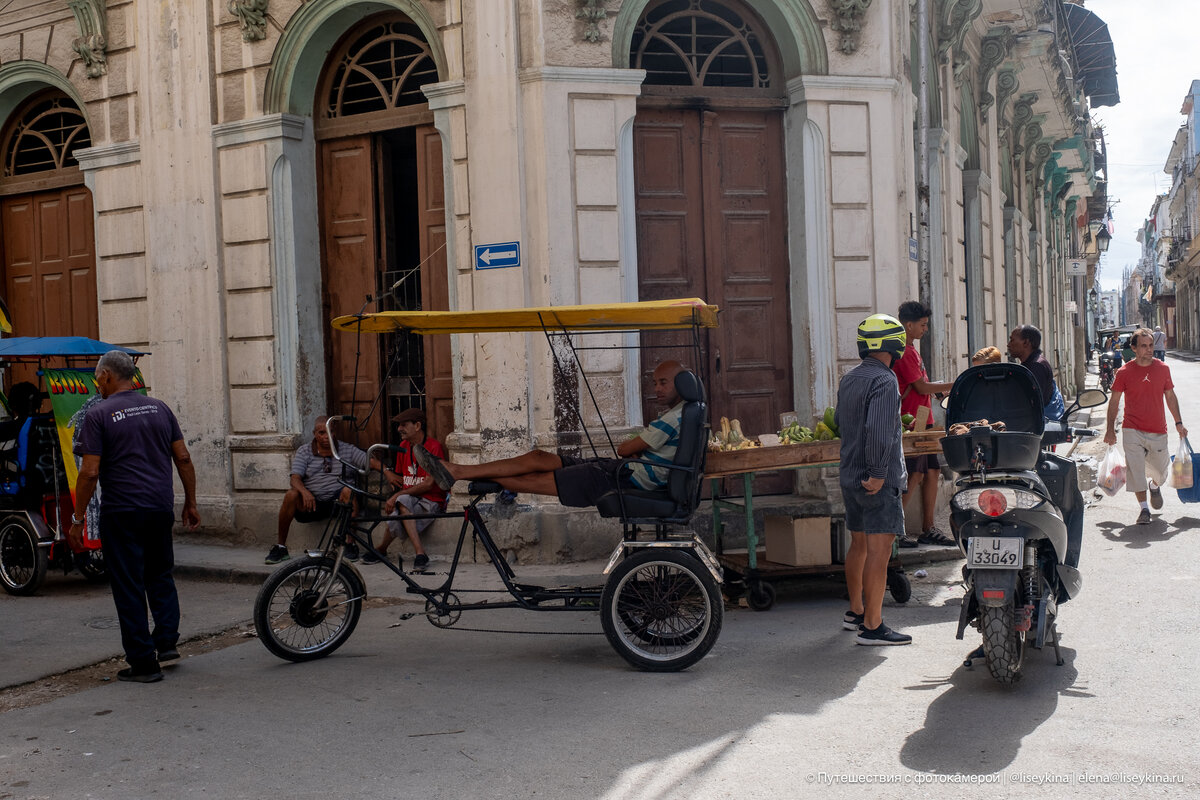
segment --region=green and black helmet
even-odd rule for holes
[[[906,334],[903,325],[894,317],[884,314],[875,314],[862,321],[857,328],[857,344],[860,358],[865,358],[871,352],[888,352],[898,358],[903,354],[906,344]]]

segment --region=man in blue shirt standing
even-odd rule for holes
[[[857,341],[861,363],[844,376],[839,384],[836,418],[841,438],[839,479],[852,543],[844,563],[850,606],[843,619],[843,629],[857,631],[856,643],[868,646],[906,645],[912,642],[911,636],[893,631],[882,622],[882,604],[894,539],[905,531],[902,495],[908,479],[903,456],[898,383],[891,366],[903,354],[907,340],[903,325],[892,316],[876,314],[859,323]]]
[[[118,680],[148,683],[162,680],[160,662],[178,659],[179,601],[172,574],[173,566],[172,529],[174,522],[174,496],[171,466],[178,472],[185,494],[181,520],[194,530],[201,522],[196,503],[195,472],[178,423],[170,408],[160,400],[139,394],[133,387],[136,369],[129,354],[114,349],[102,356],[95,370],[96,385],[103,399],[87,412],[75,450],[82,459],[76,490],[75,508],[86,509],[99,481],[103,482],[99,523],[103,552],[120,625],[123,646],[129,667],[118,672]],[[75,548],[81,545],[85,522],[74,514],[68,537]],[[156,624],[151,634],[147,613],[147,604]]]

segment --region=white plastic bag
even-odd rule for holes
[[[1180,443],[1171,465],[1170,487],[1177,489],[1188,489],[1193,488],[1194,479],[1193,464],[1193,453],[1186,437]]]
[[[1104,458],[1101,462],[1097,478],[1097,484],[1108,496],[1115,496],[1126,484],[1126,466],[1123,454],[1118,445],[1113,445],[1108,448]]]

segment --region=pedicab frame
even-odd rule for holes
[[[395,516],[354,512],[353,504],[337,502],[317,548],[271,574],[254,602],[257,634],[271,653],[290,661],[305,661],[329,655],[348,639],[358,622],[367,587],[360,571],[346,560],[344,542],[348,536],[404,580],[408,592],[425,597],[425,616],[436,627],[448,628],[458,623],[463,611],[510,608],[544,611],[600,610],[605,634],[617,653],[635,667],[650,671],[677,671],[695,664],[711,649],[719,634],[723,618],[720,565],[709,549],[691,530],[681,529],[699,501],[708,426],[701,382],[688,371],[675,382],[685,401],[684,436],[694,437],[695,451],[682,443],[671,471],[685,479],[688,498],[663,517],[638,515],[638,508],[663,507],[666,493],[656,506],[626,491],[602,502],[598,514],[622,519],[623,535],[603,573],[608,577],[602,586],[541,586],[521,582],[489,532],[479,504],[484,498],[503,489],[497,482],[472,481],[463,510],[410,515],[410,519],[462,519],[462,523],[448,573],[437,586],[426,587],[375,549],[372,534],[378,523],[397,520]],[[689,331],[699,365],[700,329],[717,327],[717,308],[694,298],[682,300],[459,312],[392,311],[341,316],[332,321],[334,329],[358,334],[408,332],[424,335],[541,332],[546,336],[557,372],[567,373],[560,353],[570,352],[610,444],[611,436],[577,353],[582,350],[647,349],[627,342],[587,348],[574,339],[589,334],[630,334],[645,331]],[[483,548],[510,599],[497,601],[495,588],[461,588],[453,585],[469,533]],[[335,459],[342,463],[343,485],[351,489],[363,510],[388,498],[367,488],[369,474],[339,461],[333,424],[354,418],[336,415],[327,421]],[[396,445],[372,444],[366,453],[381,462],[399,452]],[[576,402],[574,409],[593,453],[599,453]],[[459,599],[472,594],[494,595],[473,603]],[[686,449],[689,464],[679,464]]]

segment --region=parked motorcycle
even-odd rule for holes
[[[1115,375],[1116,370],[1122,365],[1122,359],[1119,353],[1110,350],[1101,353],[1099,360],[1099,380],[1101,389],[1106,392],[1110,391]]]
[[[948,467],[959,474],[951,504],[951,529],[966,559],[963,571],[965,590],[956,636],[961,640],[968,625],[974,625],[982,634],[982,646],[966,657],[968,668],[977,657],[984,659],[992,676],[1003,685],[1019,681],[1027,643],[1040,650],[1048,640],[1054,648],[1058,666],[1063,663],[1056,624],[1059,606],[1078,594],[1082,581],[1078,568],[1084,505],[1074,462],[1042,448],[1097,434],[1094,430],[1070,427],[1066,422],[1075,411],[1105,404],[1108,395],[1096,389],[1083,391],[1059,421],[1045,421],[1036,379],[1026,368],[1015,364],[990,364],[968,369],[954,382],[947,410],[947,425],[985,420],[1005,422],[1004,431],[981,425],[959,435],[946,436],[941,443]]]

